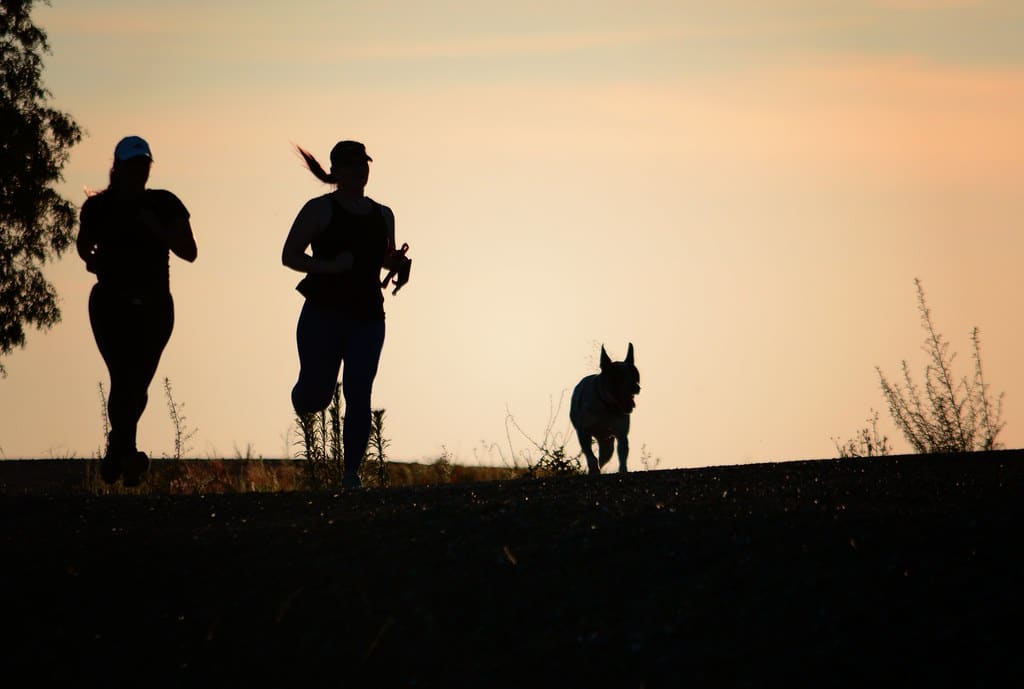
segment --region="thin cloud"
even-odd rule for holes
[[[111,38],[134,38],[194,32],[195,16],[189,17],[187,13],[164,9],[155,11],[126,13],[120,12],[92,11],[80,8],[74,9],[61,8],[60,12],[44,7],[39,12],[41,25],[48,33]]]
[[[438,34],[426,39],[399,33],[377,31],[366,34],[355,33],[339,41],[331,25],[303,26],[299,15],[247,14],[240,22],[237,14],[215,7],[201,10],[198,23],[196,9],[160,7],[128,15],[118,12],[77,9],[43,12],[44,28],[51,33],[105,40],[112,51],[146,39],[171,39],[177,54],[228,54],[245,57],[257,50],[260,57],[278,56],[291,61],[297,56],[314,61],[358,59],[406,60],[511,57],[534,57],[704,39],[741,39],[762,36],[792,36],[863,24],[865,19],[850,16],[729,23],[718,21],[668,26],[504,33],[489,32]]]
[[[740,38],[761,35],[797,34],[864,23],[862,19],[844,18],[830,18],[780,22],[761,22],[756,25],[692,25],[684,28],[662,27],[597,31],[577,31],[500,34],[461,38],[457,37],[426,41],[379,42],[367,43],[354,49],[363,57],[380,58],[398,58],[536,56],[559,54],[584,50],[646,45],[691,39],[722,38]]]

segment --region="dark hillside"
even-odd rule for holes
[[[1009,451],[969,455],[772,463],[533,481],[522,480],[419,486],[336,495],[329,492],[190,496],[1,496],[5,642],[7,675],[32,678],[31,684],[171,686],[659,687],[666,686],[1020,686],[1020,643],[1024,453]]]

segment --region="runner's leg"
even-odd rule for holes
[[[345,419],[343,437],[346,475],[357,474],[367,448],[371,425],[371,398],[373,382],[377,372],[385,336],[385,324],[383,320],[375,322],[350,322],[346,340],[342,386],[345,403]]]
[[[298,379],[291,392],[293,408],[300,417],[326,409],[329,405],[335,391],[342,359],[342,349],[340,319],[336,313],[314,306],[307,302],[302,308],[296,330],[296,338],[300,367]]]

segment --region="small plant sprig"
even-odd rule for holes
[[[454,469],[450,450],[444,445],[442,445],[442,452],[438,459],[433,462],[432,467],[436,473],[438,483],[446,483],[450,481],[452,477]]]
[[[652,471],[657,469],[661,462],[660,458],[652,455],[646,444],[642,444],[640,454],[640,463],[644,471]]]
[[[342,413],[343,403],[341,385],[337,383],[331,403],[326,410],[296,417],[298,456],[307,461],[307,472],[313,487],[331,487],[340,485],[344,467],[344,427],[345,417]],[[390,443],[384,433],[385,409],[376,409],[371,412],[371,433],[364,462],[361,467],[361,474],[368,484],[383,487],[389,484],[386,450]]]
[[[260,460],[264,459],[262,455],[256,457],[253,452],[252,443],[246,443],[244,450],[240,449],[236,443],[234,447],[234,459],[238,460],[251,461],[256,459]]]
[[[98,385],[101,408],[101,412],[103,439],[100,449],[97,454],[97,458],[103,458],[107,451],[109,443],[110,426],[108,408],[108,400],[101,380]]]
[[[183,412],[184,404],[175,403],[169,378],[165,376],[164,383],[165,395],[169,413],[174,429],[174,460],[181,460],[191,449],[189,442],[194,436],[197,429],[189,429],[186,424],[187,420]]]
[[[339,382],[335,387],[331,402],[326,412],[321,411],[321,430],[328,435],[324,440],[325,453],[329,453],[333,466],[334,476],[341,477],[345,457],[343,439],[344,417],[342,413],[342,389]]]
[[[367,451],[366,462],[362,468],[362,472],[372,479],[373,484],[379,487],[388,487],[388,482],[386,448],[390,445],[390,441],[384,437],[384,425],[385,409],[376,409],[371,411],[371,424],[370,437]]]
[[[510,411],[506,408],[506,437],[514,468],[518,468],[518,459],[522,458],[526,466],[523,477],[534,478],[545,476],[578,475],[583,474],[582,451],[571,456],[566,449],[566,439],[569,432],[555,432],[554,427],[566,394],[563,389],[557,404],[551,403],[549,418],[540,443],[533,439],[521,428]],[[535,460],[529,451],[516,451],[512,443],[511,428],[515,428],[540,454]]]
[[[338,384],[328,409],[308,414],[296,416],[298,439],[296,444],[300,447],[299,457],[306,459],[307,476],[312,487],[319,488],[340,485],[344,462],[343,435],[344,417],[341,413],[340,383]]]
[[[839,459],[852,458],[889,456],[891,451],[887,436],[879,434],[877,425],[880,413],[872,409],[871,415],[867,420],[869,425],[858,430],[854,437],[841,444],[838,439],[833,438],[833,443],[837,450]]]

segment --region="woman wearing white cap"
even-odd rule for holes
[[[89,314],[94,336],[111,378],[107,412],[111,428],[105,456],[100,465],[102,479],[111,484],[121,478],[126,486],[138,486],[149,464],[147,455],[136,448],[137,426],[148,400],[148,389],[174,325],[174,309],[169,287],[169,252],[191,263],[198,254],[186,207],[169,191],[146,188],[153,157],[145,139],[129,135],[116,144],[108,188],[89,197],[81,208],[77,249],[88,270],[98,276],[89,298]]]
[[[359,469],[368,444],[371,422],[371,393],[385,337],[383,300],[381,270],[387,268],[398,272],[395,291],[408,279],[410,260],[395,248],[395,222],[392,210],[364,195],[371,159],[362,143],[342,140],[330,151],[331,170],[327,173],[310,153],[298,148],[311,172],[323,182],[335,185],[334,192],[308,200],[295,219],[282,249],[282,264],[306,275],[296,287],[306,298],[297,324],[297,343],[300,365],[299,376],[291,394],[294,411],[301,416],[326,409],[334,394],[343,363],[342,389],[346,405],[343,444],[345,463],[342,487],[360,488]]]

